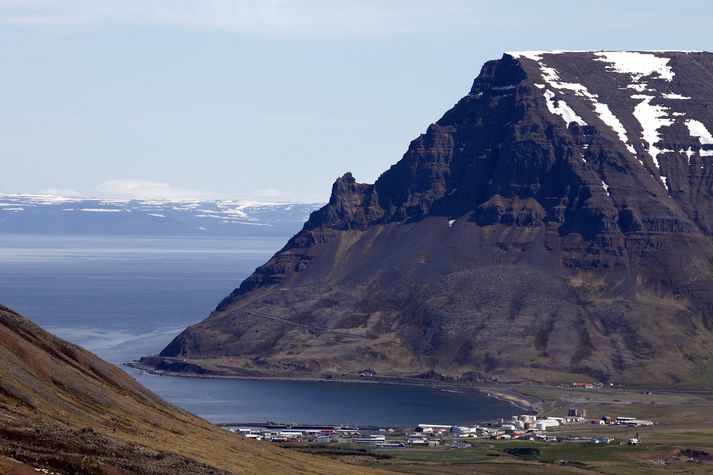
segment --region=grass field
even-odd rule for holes
[[[388,459],[374,459],[362,460],[364,464],[407,473],[504,473],[597,473],[620,474],[681,473],[701,474],[713,472],[713,463],[697,461],[681,454],[681,447],[662,444],[644,444],[636,446],[565,442],[561,443],[538,443],[519,441],[483,441],[476,447],[464,449],[452,449],[441,447],[434,447],[414,449],[374,450],[380,456],[389,455]],[[539,449],[539,455],[534,458],[514,456],[508,453],[509,448],[526,448]]]
[[[538,386],[508,387],[527,398],[540,398],[544,416],[563,416],[571,406],[586,410],[590,418],[626,416],[652,420],[656,424],[651,427],[606,426],[590,424],[568,425],[550,429],[547,434],[567,436],[598,437],[608,436],[616,439],[613,444],[596,444],[589,442],[541,442],[470,439],[476,446],[471,448],[454,449],[443,446],[438,447],[373,450],[372,456],[353,456],[349,462],[401,472],[419,474],[456,474],[477,473],[500,474],[598,473],[613,474],[713,474],[713,464],[702,452],[713,455],[713,391],[693,390],[651,390],[618,388],[588,389],[561,388]],[[509,451],[524,448],[536,449],[536,457],[516,456]],[[625,440],[639,432],[643,443],[639,446],[619,445]]]

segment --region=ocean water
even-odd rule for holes
[[[83,346],[112,363],[119,364],[157,353],[185,327],[204,318],[216,304],[256,268],[284,245],[287,238],[175,238],[42,236],[0,234],[0,302],[26,316],[56,335]],[[464,424],[490,418],[511,415],[515,409],[510,405],[479,393],[442,391],[437,389],[361,383],[196,379],[149,375],[124,367],[126,371],[162,397],[213,422],[265,422],[332,424],[413,425],[419,423]]]

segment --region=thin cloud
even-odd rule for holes
[[[82,193],[76,190],[63,188],[45,188],[37,191],[38,194],[58,196],[65,197],[81,197]]]
[[[62,188],[46,188],[33,191],[37,194],[59,196],[69,198],[90,198],[132,200],[155,200],[178,201],[235,199],[243,199],[272,202],[297,203],[322,203],[327,201],[328,195],[316,193],[300,194],[291,190],[266,188],[248,191],[234,196],[210,191],[178,187],[165,182],[132,178],[108,180],[80,191]]]
[[[177,187],[167,183],[147,180],[135,179],[122,179],[118,180],[109,180],[93,187],[89,191],[89,195],[106,198],[154,200],[170,200],[174,201],[204,199],[216,199],[220,197],[214,192],[190,189]]]
[[[495,0],[443,0],[436,2],[428,0],[0,0],[0,24],[40,28],[115,25],[165,26],[184,29],[215,30],[251,35],[291,35],[310,36],[337,35],[378,36],[446,32],[476,28],[518,28],[523,27],[592,25],[635,26],[649,20],[665,18],[671,2],[661,0],[650,0],[637,7],[635,3],[630,6],[607,0],[589,5],[563,0],[538,3],[537,8],[531,8],[531,2],[499,2]],[[687,14],[686,24],[710,24],[707,15]]]
[[[306,34],[332,32],[358,32],[365,33],[376,28],[386,20],[385,10],[370,2],[314,0],[91,0],[27,0],[20,2],[13,0],[0,0],[0,21],[9,24],[40,27],[109,24],[160,25],[191,29],[209,29],[251,34]]]
[[[159,0],[0,0],[0,21],[9,24],[40,27],[113,24],[158,25],[189,29],[208,29],[253,35],[359,35],[374,36],[419,33],[491,24],[495,21],[512,21],[517,15],[512,8],[505,8],[493,0],[444,0],[437,2],[420,0]]]
[[[248,197],[252,199],[274,201],[280,202],[311,203],[322,203],[327,201],[328,196],[323,193],[298,194],[290,190],[266,189],[259,189],[248,192]]]

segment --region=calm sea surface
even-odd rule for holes
[[[61,337],[81,345],[116,364],[134,360],[143,355],[156,354],[186,326],[201,320],[243,279],[285,244],[286,238],[213,238],[59,237],[16,235],[0,235],[0,301]],[[463,424],[488,418],[512,415],[513,406],[477,393],[463,393],[390,385],[319,382],[224,380],[193,379],[148,375],[124,368],[142,383],[164,398],[213,422],[256,422],[271,421],[288,423],[406,425],[425,423]]]

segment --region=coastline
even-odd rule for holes
[[[543,401],[523,394],[516,391],[509,387],[499,387],[488,390],[482,389],[481,391],[486,392],[487,396],[509,403],[519,409],[525,409],[535,414],[540,414],[542,411]]]
[[[542,411],[542,401],[518,392],[515,386],[495,384],[479,384],[454,381],[448,381],[407,377],[395,377],[373,376],[356,378],[352,377],[326,377],[308,376],[301,377],[291,376],[245,375],[204,374],[186,373],[174,371],[158,370],[136,361],[124,363],[122,365],[144,373],[156,376],[165,376],[196,379],[217,379],[262,381],[260,380],[347,383],[370,384],[385,384],[436,389],[445,391],[454,390],[461,392],[478,392],[490,397],[510,404],[519,410],[536,415]]]

